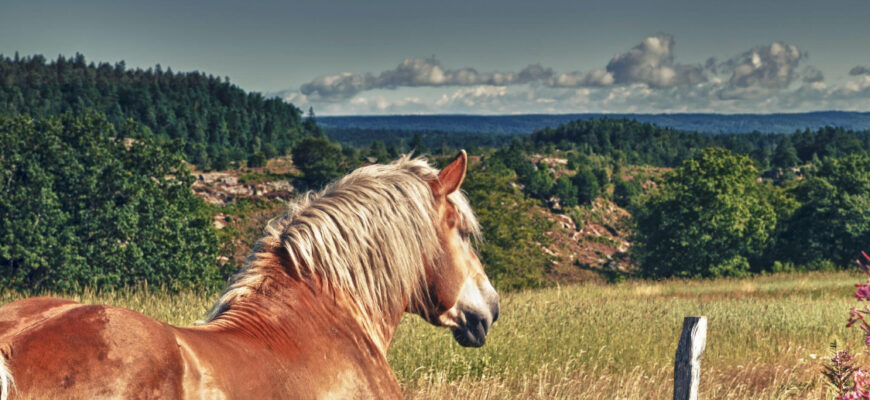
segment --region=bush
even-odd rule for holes
[[[578,190],[571,180],[571,179],[566,176],[562,176],[556,180],[556,183],[554,187],[553,192],[560,200],[562,207],[572,207],[578,205],[578,195],[577,197]]]
[[[82,117],[63,116],[36,120],[23,116],[11,118],[0,117],[0,180],[5,183],[0,188],[0,285],[26,291],[52,290],[69,291],[86,286],[98,288],[117,288],[144,282],[173,289],[217,285],[221,279],[217,266],[218,243],[208,214],[204,212],[204,203],[194,196],[190,188],[192,178],[183,162],[182,149],[179,141],[163,147],[144,137],[136,137],[139,127],[130,121],[118,133],[103,115],[88,114]]]
[[[266,167],[267,160],[264,152],[253,152],[247,159],[247,167],[252,168]]]
[[[577,188],[577,199],[580,204],[589,204],[601,194],[601,188],[598,177],[592,168],[581,166],[576,174],[572,179],[572,181]]]
[[[265,159],[273,158],[278,156],[279,152],[277,148],[271,143],[265,143],[262,147],[263,154]]]
[[[775,227],[776,215],[773,206],[763,200],[756,182],[757,171],[748,157],[734,154],[724,149],[708,148],[695,158],[685,162],[678,168],[665,176],[658,190],[641,204],[637,213],[637,230],[634,254],[639,261],[642,274],[649,277],[666,277],[671,276],[692,277],[743,276],[749,269],[748,261],[759,255],[767,246]]]
[[[617,177],[614,183],[614,202],[621,207],[626,208],[634,205],[636,199],[643,191],[642,185],[635,179],[631,180],[627,180]]]
[[[343,157],[342,150],[340,145],[324,137],[309,137],[302,140],[292,151],[292,159],[295,166],[303,173],[302,181],[308,188],[315,189],[319,188],[336,179],[344,174],[346,169],[343,165]]]

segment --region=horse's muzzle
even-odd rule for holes
[[[456,341],[463,347],[480,347],[485,344],[487,335],[492,326],[499,316],[499,306],[498,295],[493,291],[494,296],[488,300],[489,310],[468,310],[463,312],[464,318],[464,323],[458,328],[453,328],[452,333]]]

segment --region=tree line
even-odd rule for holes
[[[580,153],[603,155],[622,163],[674,167],[698,154],[702,149],[710,147],[721,147],[737,153],[749,156],[759,168],[779,167],[784,168],[810,162],[813,158],[836,157],[848,154],[870,154],[870,131],[852,131],[837,127],[825,127],[814,131],[802,130],[791,133],[769,134],[754,132],[739,134],[709,134],[664,128],[648,123],[641,123],[634,120],[602,118],[576,121],[556,127],[539,130],[522,140],[521,147],[528,152],[551,152],[555,150],[575,150]]]

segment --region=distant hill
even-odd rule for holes
[[[185,142],[188,159],[201,167],[226,168],[228,160],[239,160],[254,152],[262,151],[269,157],[284,153],[302,137],[315,133],[317,127],[303,123],[300,109],[277,98],[266,98],[258,93],[249,93],[224,79],[198,72],[174,72],[170,69],[163,70],[159,65],[152,69],[128,69],[123,61],[115,64],[87,62],[80,53],[71,58],[60,57],[50,61],[40,55],[20,58],[17,54],[13,57],[0,56],[0,115],[27,114],[35,118],[64,113],[82,114],[86,111],[95,111],[105,114],[109,122],[120,127],[128,118],[139,122],[148,134],[163,140],[180,139]]]
[[[823,111],[819,112],[784,114],[582,114],[536,114],[485,116],[477,115],[404,115],[382,116],[320,116],[317,120],[320,125],[328,129],[349,129],[372,130],[461,132],[511,134],[527,134],[539,129],[558,126],[572,121],[607,118],[621,119],[626,118],[654,124],[660,127],[689,131],[708,133],[746,133],[756,131],[764,133],[787,133],[807,129],[814,130],[827,126],[841,127],[850,130],[870,130],[870,112],[855,112]]]

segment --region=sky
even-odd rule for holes
[[[302,1],[176,1],[0,0],[0,53],[53,57],[81,53],[90,61],[114,63],[123,59],[128,67],[170,67],[175,71],[200,71],[229,78],[243,89],[280,97],[306,110],[310,105],[318,115],[583,113],[588,112],[676,113],[683,112],[760,113],[835,110],[870,111],[870,0],[789,1],[617,0],[384,1],[336,0]]]

